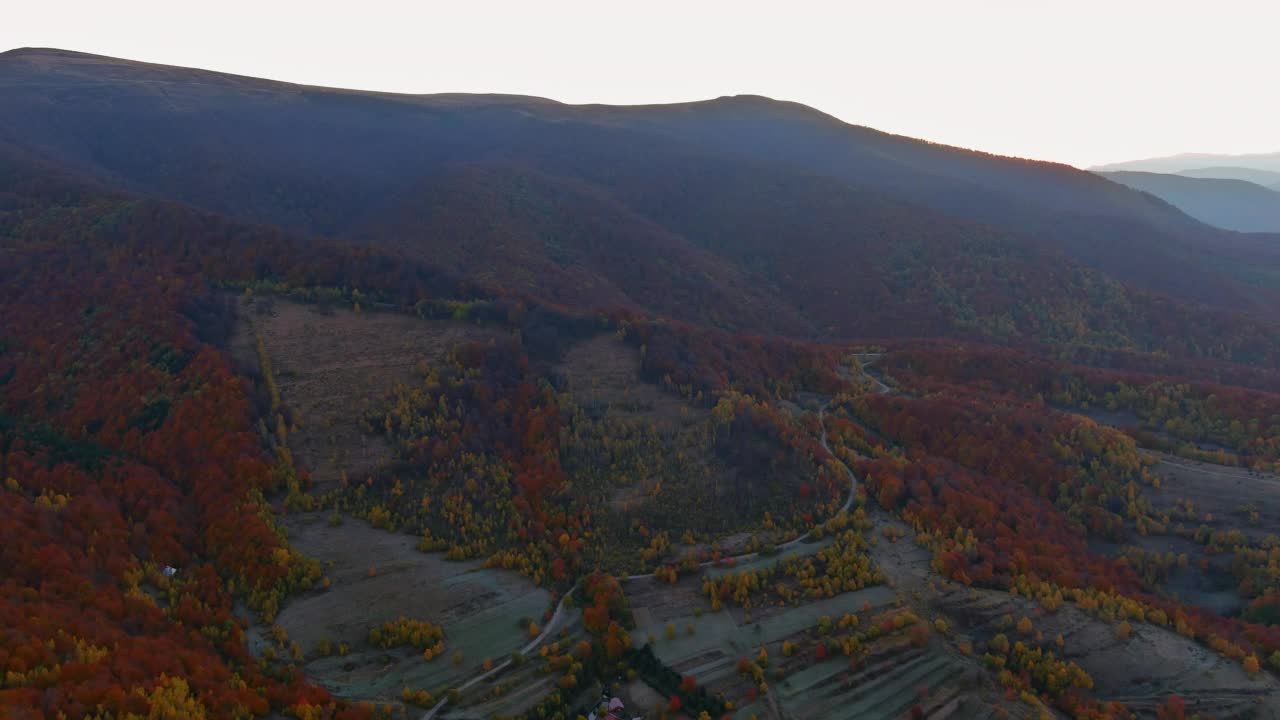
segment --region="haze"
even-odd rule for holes
[[[648,2],[631,4],[573,1],[548,3],[472,2],[263,3],[234,0],[204,5],[153,1],[21,3],[7,9],[0,30],[0,50],[26,46],[52,47],[320,85],[414,93],[463,91],[530,94],[572,103],[657,104],[748,92],[806,103],[855,124],[996,153],[1060,161],[1080,166],[1190,151],[1228,153],[1280,150],[1274,123],[1280,96],[1274,90],[1274,28],[1280,26],[1280,6],[1267,2],[1172,3],[1168,2],[978,3],[937,2],[851,3]]]

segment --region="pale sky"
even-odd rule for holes
[[[328,2],[141,0],[9,0],[0,17],[0,50],[26,46],[52,47],[320,85],[412,93],[497,92],[536,95],[572,103],[657,104],[749,93],[802,102],[856,124],[945,143],[1081,166],[1184,152],[1280,152],[1280,0],[922,0],[753,2],[749,0],[451,0]]]

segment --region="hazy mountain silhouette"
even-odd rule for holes
[[[1218,166],[1216,167],[1198,168],[1180,171],[1175,174],[1188,177],[1240,180],[1268,187],[1280,184],[1280,172],[1269,171],[1245,167]]]
[[[1190,153],[1164,157],[1129,161],[1096,166],[1090,169],[1097,172],[1129,171],[1188,174],[1203,177],[1219,177],[1229,179],[1242,179],[1257,182],[1257,178],[1240,173],[1240,169],[1262,171],[1266,173],[1280,173],[1280,152],[1233,155]]]
[[[1197,177],[1186,177],[1180,174],[1167,174],[1123,171],[1098,173],[1108,179],[1154,195],[1174,205],[1196,219],[1221,228],[1245,232],[1280,232],[1280,193],[1254,183],[1241,180]]]

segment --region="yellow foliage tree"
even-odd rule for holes
[[[148,694],[139,689],[134,692],[143,696],[150,706],[147,720],[204,720],[206,713],[205,708],[190,691],[187,682],[181,678],[169,678],[165,675],[161,675],[159,684]]]

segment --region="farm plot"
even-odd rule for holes
[[[1160,479],[1160,488],[1144,488],[1156,510],[1168,510],[1179,500],[1190,501],[1200,516],[1198,521],[1215,529],[1237,529],[1252,539],[1259,539],[1269,534],[1280,534],[1280,475],[1193,461],[1161,453],[1149,453],[1158,461],[1150,471]]]
[[[768,656],[784,658],[783,641],[802,636],[816,628],[823,620],[866,611],[870,608],[884,610],[896,597],[889,588],[878,586],[780,610],[758,620],[749,620],[741,611],[691,612],[687,596],[692,590],[663,585],[664,593],[640,587],[635,594],[631,590],[645,581],[632,581],[627,588],[637,622],[633,636],[638,644],[649,643],[656,657],[673,670],[716,692],[722,693],[739,707],[737,714],[744,718],[763,700],[746,689],[742,675],[741,659],[758,657],[762,651]],[[674,614],[664,606],[674,598],[682,614]],[[695,585],[701,581],[683,580],[678,585]],[[845,668],[848,662],[847,657],[839,666]]]
[[[913,647],[904,637],[877,643],[858,667],[852,668],[847,657],[827,659],[791,672],[784,667],[785,678],[775,687],[778,699],[787,716],[839,720],[865,718],[888,720],[906,715],[914,704],[926,708],[941,707],[956,696],[961,689],[961,683],[972,685],[978,683],[971,669],[939,646]],[[813,661],[806,657],[799,662],[802,666]]]
[[[287,515],[284,522],[294,548],[323,563],[331,587],[299,598],[282,609],[277,622],[309,657],[304,671],[339,695],[352,698],[398,699],[404,687],[437,692],[477,673],[486,659],[501,662],[530,639],[521,626],[521,620],[542,622],[554,598],[547,592],[514,573],[482,568],[479,562],[450,562],[439,555],[417,552],[414,537],[375,529],[351,518],[332,528],[320,513]],[[427,662],[418,648],[378,648],[369,642],[370,629],[402,617],[429,621],[444,628],[444,655]],[[326,656],[323,648],[338,648],[345,644],[347,651]]]
[[[658,625],[709,610],[709,604],[702,592],[701,581],[692,577],[681,578],[676,584],[669,584],[647,575],[640,578],[624,582],[623,587],[628,599],[638,628],[632,635],[641,640],[645,637],[640,628]]]
[[[477,683],[462,693],[457,703],[446,707],[441,716],[445,718],[516,717],[528,711],[551,692],[560,691],[564,697],[583,696],[592,688],[561,688],[557,683],[564,671],[555,671],[556,665],[572,654],[577,643],[590,639],[582,626],[579,613],[574,612],[556,634],[529,656],[523,657],[492,679]]]
[[[1218,718],[1251,717],[1273,720],[1280,717],[1280,682],[1268,674],[1250,675],[1233,662],[1168,629],[1130,620],[1127,632],[1121,632],[1119,622],[1109,623],[1068,605],[1048,614],[1035,602],[996,591],[967,589],[943,593],[935,603],[969,631],[979,654],[997,634],[1006,634],[1010,640],[1034,641],[1038,637],[1053,648],[1059,635],[1064,642],[1054,650],[1065,660],[1077,662],[1094,680],[1093,694],[1102,701],[1119,700],[1140,717],[1154,717],[1155,707],[1175,693],[1186,699],[1188,715],[1194,712]],[[1027,618],[1032,625],[1026,633],[1018,630],[1011,620]]]

